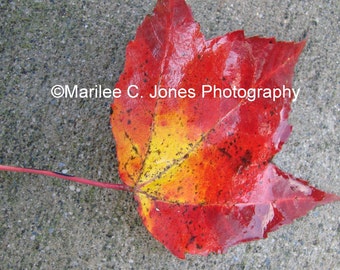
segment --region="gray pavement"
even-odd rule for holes
[[[126,43],[133,38],[137,27],[146,15],[152,11],[155,1],[81,1],[16,1],[0,1],[0,163],[59,171],[102,181],[119,182],[114,143],[109,125],[110,99],[55,99],[50,94],[50,88],[56,84],[78,84],[83,87],[95,86],[112,87],[123,68]],[[78,185],[46,177],[0,172],[0,269],[340,269],[340,217],[339,203],[319,207],[303,218],[270,234],[267,239],[232,247],[226,255],[190,256],[180,261],[149,235],[138,216],[132,194]],[[339,103],[339,53],[339,1],[275,1],[263,0],[256,2],[218,0],[214,1],[188,1],[207,39],[233,30],[244,29],[247,36],[257,35],[274,36],[279,40],[300,40],[307,36],[308,42],[297,66],[294,87],[302,89],[298,99],[294,104],[290,122],[294,127],[291,137],[274,161],[284,170],[307,180],[313,185],[326,191],[340,194],[339,173]]]

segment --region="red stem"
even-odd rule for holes
[[[98,187],[125,191],[132,191],[132,188],[128,186],[123,183],[121,184],[109,183],[105,183],[87,179],[73,176],[55,172],[43,170],[25,168],[10,166],[4,165],[0,165],[0,171],[8,171],[24,173],[29,173],[43,175],[62,179],[79,183]]]

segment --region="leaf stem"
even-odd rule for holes
[[[23,173],[28,173],[48,176],[66,180],[79,183],[98,187],[103,188],[118,190],[127,191],[132,191],[132,188],[123,183],[122,184],[108,183],[100,182],[93,180],[83,178],[65,174],[51,171],[35,169],[26,168],[11,166],[4,165],[0,165],[0,171],[7,171]]]

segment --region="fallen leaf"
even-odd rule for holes
[[[138,211],[147,229],[177,257],[184,258],[186,253],[206,255],[211,252],[224,253],[231,245],[265,237],[269,233],[303,215],[316,206],[338,200],[336,195],[328,194],[310,186],[304,181],[283,172],[269,161],[279,151],[291,132],[291,127],[288,123],[288,116],[293,95],[273,99],[275,89],[292,88],[294,67],[306,42],[278,42],[273,38],[245,37],[243,31],[237,31],[206,41],[184,0],[159,0],[152,15],[147,16],[137,31],[136,38],[127,45],[125,69],[115,87],[123,90],[123,96],[113,101],[111,121],[113,133],[116,141],[120,176],[124,183],[132,188],[139,206]],[[218,97],[201,91],[204,85],[209,88],[232,89],[271,89],[254,100],[240,96]],[[160,97],[154,96],[155,88],[159,93]]]

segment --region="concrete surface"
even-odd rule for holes
[[[110,99],[55,99],[50,94],[50,88],[56,84],[78,84],[83,87],[92,87],[97,84],[112,88],[123,68],[126,43],[134,36],[137,27],[154,6],[155,1],[97,1],[16,1],[0,1],[0,137],[0,163],[60,171],[103,181],[118,181],[114,145],[108,121]],[[292,224],[270,234],[268,239],[232,247],[227,254],[204,257],[188,256],[186,261],[177,259],[147,233],[135,209],[136,205],[131,194],[77,185],[45,177],[0,172],[0,269],[340,269],[340,234],[339,203],[320,207]],[[327,191],[340,194],[339,173],[339,112],[340,108],[339,85],[339,1],[278,1],[262,0],[257,2],[220,0],[216,1],[190,1],[193,12],[207,38],[243,28],[247,35],[275,36],[280,40],[300,40],[307,35],[308,43],[297,66],[294,86],[302,88],[299,99],[293,106],[290,122],[294,125],[293,135],[274,161],[283,169],[295,175],[309,180],[311,184]]]

